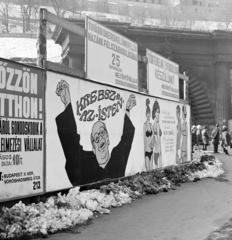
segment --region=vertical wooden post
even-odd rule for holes
[[[47,10],[42,8],[41,7],[39,14],[39,21],[37,31],[37,66],[44,68],[46,67],[47,55],[47,33],[46,35],[47,23],[46,16]]]
[[[183,83],[183,99],[186,100],[186,80],[184,80]]]
[[[187,100],[188,102],[189,98],[189,81],[185,81],[185,92],[186,90],[185,95],[185,100]]]

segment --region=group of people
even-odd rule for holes
[[[219,126],[217,123],[211,134],[212,142],[212,143],[214,147],[214,153],[218,153],[218,146],[220,142],[220,135],[221,137],[221,147],[222,147],[225,154],[229,154],[228,151],[228,149],[231,145],[231,137],[227,127],[225,125],[222,127],[222,131],[220,131]],[[200,145],[203,145],[203,151],[206,151],[209,144],[210,134],[209,136],[208,128],[209,127],[205,126],[203,128],[199,125],[195,126],[194,124],[191,129],[192,133],[192,150],[194,150],[194,147],[197,146],[198,150]]]
[[[220,132],[219,126],[217,123],[216,125],[212,132],[212,142],[214,146],[214,153],[218,153],[218,146],[220,142],[220,134],[221,136],[221,147],[222,147],[225,154],[229,155],[228,150],[231,146],[231,136],[229,132],[227,127],[225,125],[222,127],[222,131]]]
[[[196,125],[198,126],[193,125],[191,129],[192,135],[192,151],[196,145],[199,148],[200,145],[203,145],[203,151],[206,151],[209,144],[209,136],[208,127],[206,126],[205,125],[202,129],[201,125]]]

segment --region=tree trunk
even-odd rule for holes
[[[7,16],[6,23],[6,29],[7,33],[11,32],[9,30],[9,18]]]
[[[26,18],[26,31],[30,31],[30,16],[29,14]]]
[[[25,33],[25,17],[23,15],[23,33]]]

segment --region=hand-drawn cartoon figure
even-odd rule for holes
[[[144,124],[143,132],[144,136],[144,143],[145,161],[145,166],[147,171],[149,171],[153,169],[153,141],[152,143],[153,135],[152,125],[150,122],[151,114],[151,110],[149,104],[150,104],[150,100],[148,99],[146,99],[146,115],[147,119],[145,123]]]
[[[162,167],[162,163],[161,146],[161,140],[162,132],[160,128],[159,122],[160,108],[158,101],[156,100],[153,105],[152,118],[154,120],[153,127],[153,137],[154,153],[154,157],[155,167]]]
[[[178,104],[176,108],[177,125],[177,133],[176,148],[176,162],[177,164],[180,163],[181,153],[181,122],[180,113],[181,115],[180,110],[181,112],[180,107]]]
[[[183,105],[182,110],[182,120],[183,118],[181,130],[182,136],[181,154],[181,160],[182,162],[186,162],[187,160],[187,144],[188,132],[188,128],[186,119],[187,115],[187,110],[185,105]]]
[[[126,112],[124,118],[124,124],[121,139],[117,146],[113,148],[111,155],[109,151],[109,144],[110,144],[108,131],[105,123],[101,121],[94,122],[90,136],[92,147],[92,151],[85,151],[80,143],[80,138],[75,120],[71,103],[71,98],[68,83],[63,80],[58,83],[56,92],[65,106],[65,110],[56,117],[56,121],[58,133],[65,156],[66,160],[65,168],[69,179],[72,185],[81,185],[109,178],[116,178],[124,176],[134,136],[135,129],[130,119],[130,111],[136,104],[136,97],[131,93],[126,105]]]

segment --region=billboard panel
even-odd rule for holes
[[[179,65],[171,60],[167,59],[160,55],[151,51],[152,50],[146,49],[146,55],[148,59],[147,70],[148,84],[149,94],[153,95],[154,96],[163,98],[175,101],[179,101]]]
[[[71,187],[77,185],[82,185],[94,182],[108,178],[116,178],[134,174],[138,172],[151,170],[158,167],[170,165],[191,160],[190,116],[190,106],[181,104],[177,102],[161,99],[111,87],[65,75],[49,72],[47,73],[46,110],[47,147],[46,156],[46,191],[53,191]]]
[[[38,194],[44,192],[44,178],[43,174],[44,168],[43,160],[44,122],[44,90],[43,73],[41,69],[36,68],[3,59],[0,59],[0,145],[0,201],[32,195]]]
[[[138,91],[138,47],[136,43],[106,27],[98,23],[86,16],[86,28],[87,32],[86,41],[86,52],[85,57],[86,65],[85,63],[87,78],[90,79],[95,80],[132,90]]]

